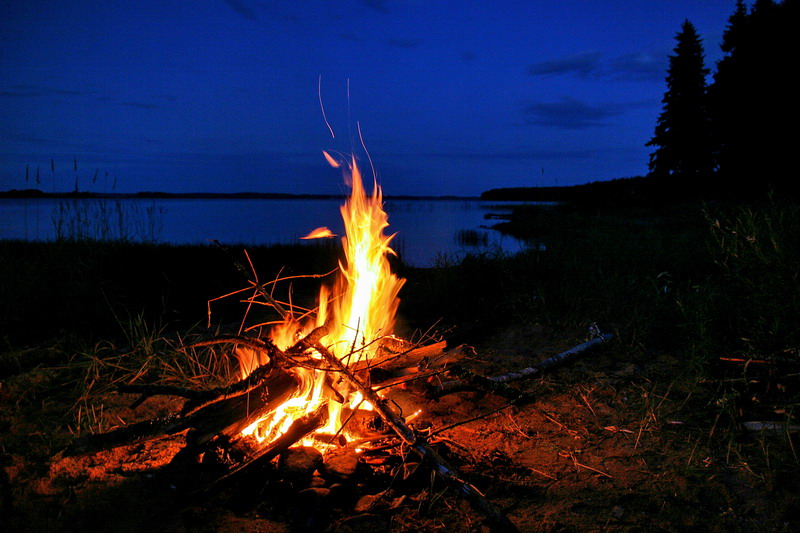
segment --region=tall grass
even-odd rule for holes
[[[681,302],[686,318],[687,331],[695,343],[694,349],[704,358],[726,354],[761,359],[791,359],[797,361],[800,342],[800,330],[797,326],[797,318],[800,314],[800,207],[772,202],[762,206],[731,206],[706,210],[705,214],[710,236],[710,247],[715,267],[712,275]]]
[[[52,214],[52,221],[57,241],[81,241],[86,240],[101,241],[138,242],[152,243],[157,242],[163,229],[163,208],[157,208],[154,203],[144,207],[138,202],[127,202],[120,200],[81,198],[71,198],[60,201]]]

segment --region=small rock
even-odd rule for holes
[[[278,464],[278,469],[281,475],[287,480],[299,483],[308,483],[311,479],[313,474],[322,463],[322,456],[320,452],[312,447],[300,447],[289,449],[280,456]]]
[[[383,533],[388,531],[389,525],[387,519],[379,515],[366,513],[354,516],[345,519],[336,524],[332,529],[333,533]]]
[[[321,475],[325,478],[334,481],[344,481],[352,478],[356,472],[359,464],[358,455],[352,448],[342,448],[329,453],[324,457],[324,461],[320,469]]]
[[[308,487],[314,487],[319,488],[328,486],[328,482],[325,479],[318,475],[314,475],[308,483]]]
[[[354,510],[358,513],[363,513],[372,510],[378,510],[379,507],[385,507],[387,503],[379,501],[386,496],[386,491],[375,494],[368,494],[361,497],[356,504]]]

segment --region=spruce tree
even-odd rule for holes
[[[706,76],[708,72],[704,65],[704,54],[701,41],[694,26],[687,19],[676,37],[677,43],[673,54],[669,58],[669,67],[666,79],[667,90],[662,101],[664,106],[657,123],[654,136],[646,145],[657,147],[650,157],[649,167],[651,176],[662,179],[668,178],[669,186],[677,195],[692,194],[704,194],[713,169],[713,157],[706,103]]]
[[[796,148],[798,140],[797,125],[800,120],[795,78],[797,41],[797,29],[800,25],[798,0],[784,0],[781,4],[770,0],[757,0],[748,13],[743,1],[739,0],[728,22],[721,46],[725,56],[718,62],[713,84],[709,88],[709,105],[720,175],[726,188],[735,196],[748,197],[769,191],[788,192],[792,190]]]

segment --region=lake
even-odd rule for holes
[[[339,209],[344,199],[204,199],[188,198],[146,199],[138,198],[101,199],[0,199],[0,239],[47,240],[83,234],[95,238],[125,238],[175,244],[206,244],[213,240],[228,244],[259,245],[295,243],[316,227],[326,226],[339,236],[344,232]],[[515,203],[486,202],[476,199],[385,199],[385,207],[390,223],[387,233],[397,233],[392,245],[407,264],[421,267],[432,266],[442,258],[457,259],[470,252],[499,251],[514,253],[524,249],[524,243],[488,228],[494,221],[486,219],[486,214],[507,214]]]

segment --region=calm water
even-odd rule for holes
[[[339,236],[344,231],[340,213],[341,199],[155,199],[72,200],[56,199],[0,199],[0,239],[53,240],[60,234],[64,237],[79,231],[96,238],[117,238],[121,235],[138,240],[144,239],[173,244],[203,244],[216,239],[223,243],[252,245],[300,242],[299,238],[317,227],[327,226]],[[416,266],[430,266],[443,256],[456,259],[468,252],[496,250],[515,253],[525,246],[518,241],[486,228],[494,222],[483,217],[488,213],[507,213],[511,204],[473,200],[390,200],[385,201],[385,209],[389,217],[388,233],[396,233],[394,247],[407,263]],[[472,230],[473,244],[464,243],[463,230]]]

